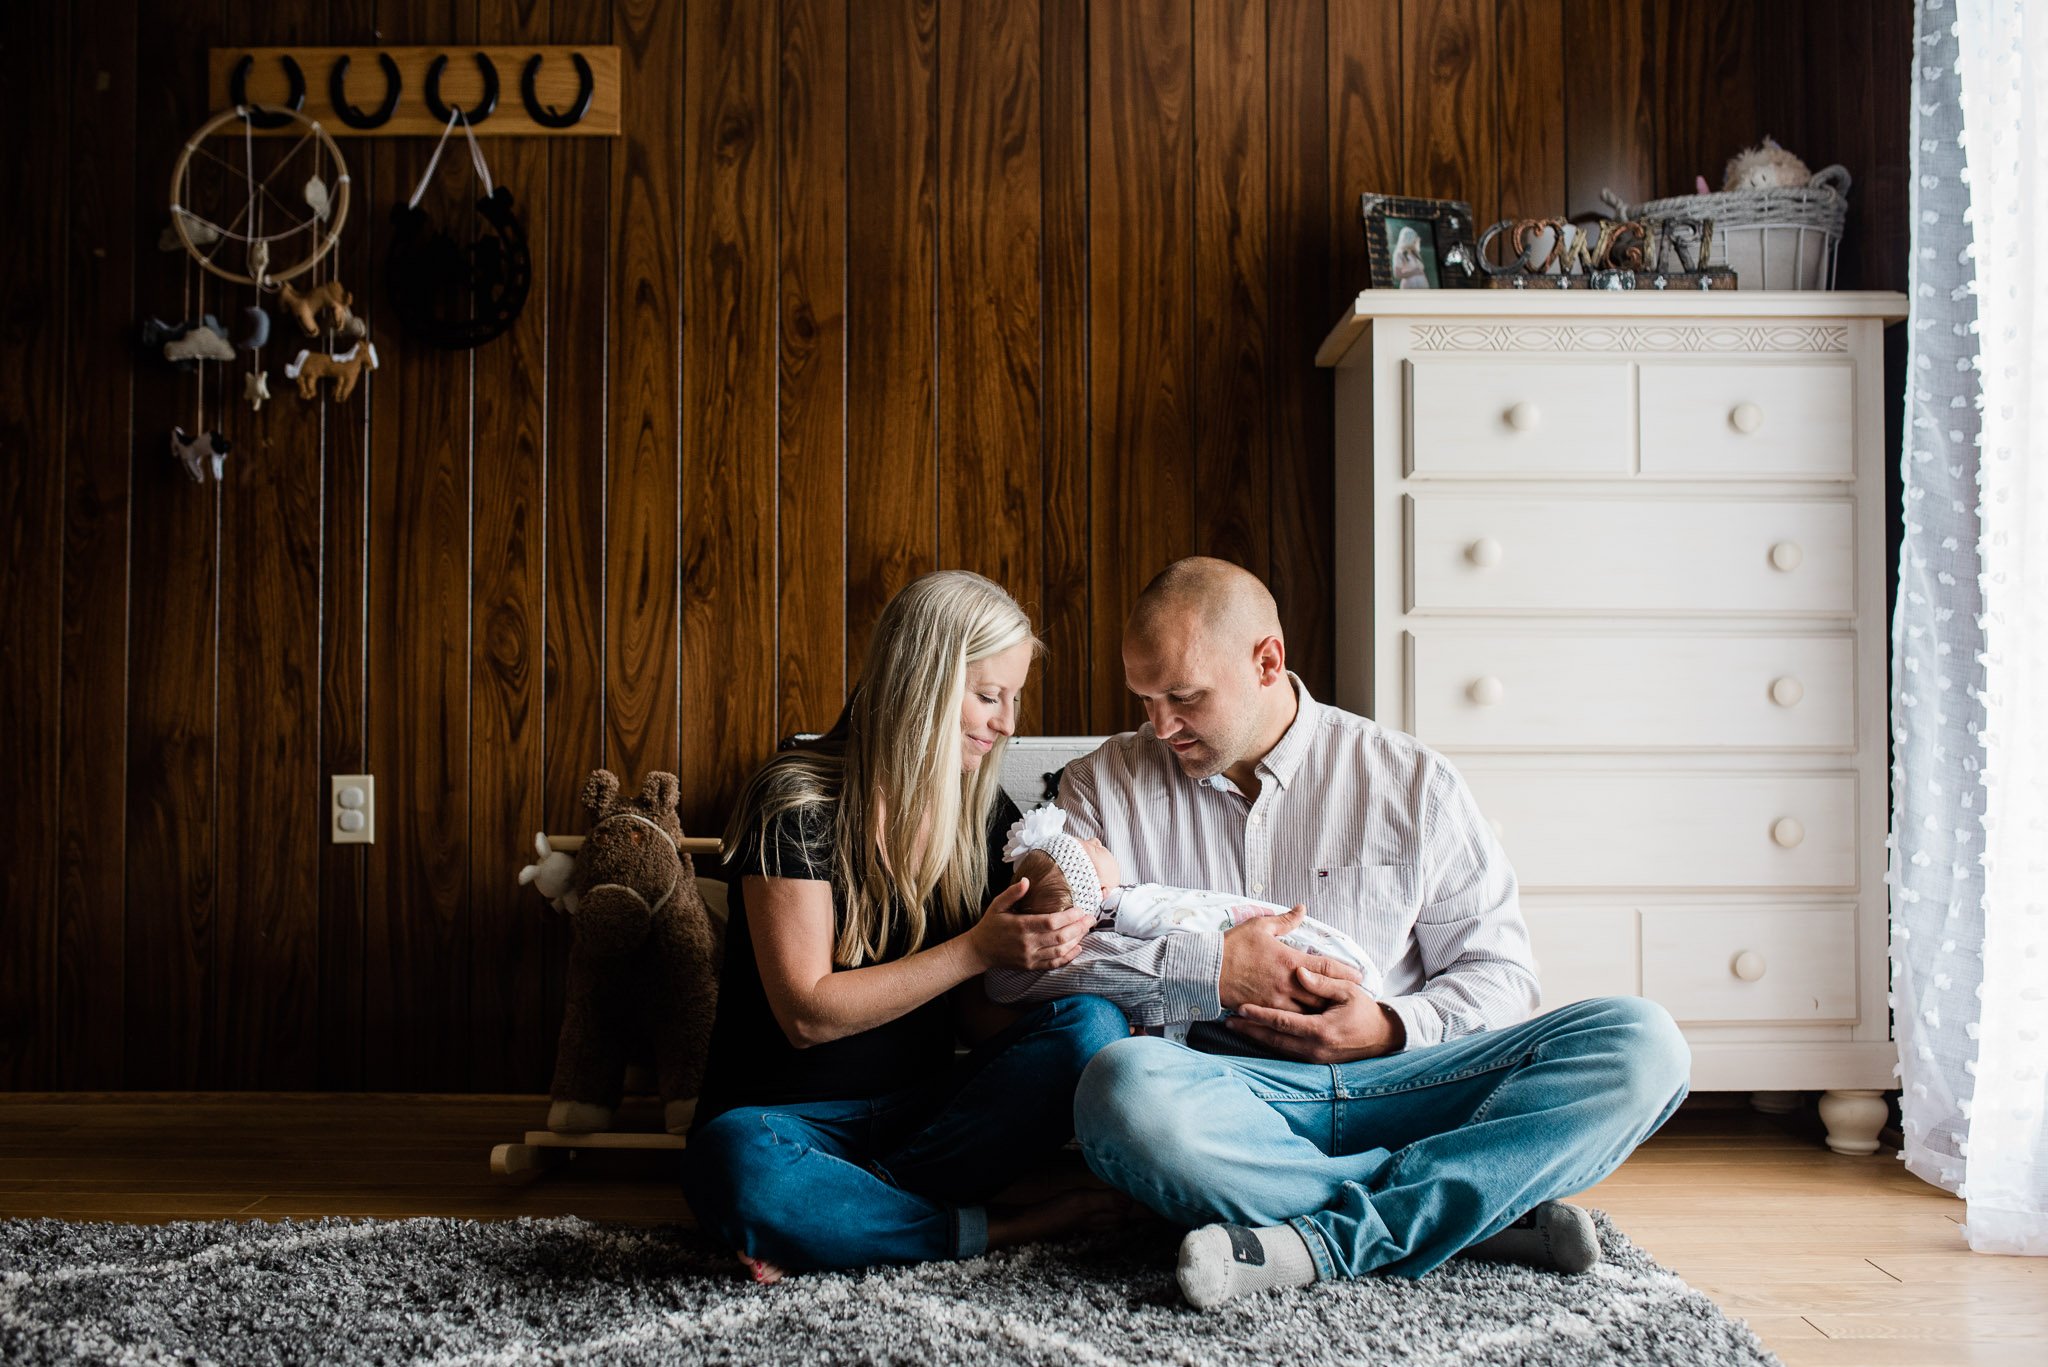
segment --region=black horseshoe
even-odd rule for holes
[[[346,76],[351,60],[348,55],[343,55],[336,60],[330,72],[329,83],[330,103],[336,114],[345,125],[358,130],[369,130],[377,128],[388,122],[395,110],[401,94],[402,78],[397,64],[387,53],[379,52],[377,60],[386,82],[386,92],[382,103],[372,113],[366,114],[349,102],[346,96]]]
[[[524,66],[521,79],[522,99],[528,115],[535,124],[552,129],[566,129],[578,123],[586,114],[594,95],[594,77],[591,67],[580,51],[570,55],[578,77],[578,95],[568,113],[562,113],[553,105],[541,107],[536,90],[536,78],[542,64],[542,55],[534,54]]]
[[[474,57],[485,84],[481,98],[467,110],[452,108],[441,101],[439,88],[440,80],[449,59],[446,54],[438,55],[430,65],[425,81],[424,100],[438,122],[445,124],[458,113],[469,127],[475,127],[489,118],[495,108],[499,94],[499,81],[494,63],[481,51]]]
[[[253,64],[253,55],[245,54],[232,69],[229,79],[230,104],[243,109],[245,118],[254,127],[272,129],[284,127],[294,122],[290,114],[268,112],[249,103],[246,92],[246,78]],[[288,79],[289,95],[284,107],[295,113],[302,108],[306,92],[306,83],[302,69],[292,56],[283,54],[279,58]]]

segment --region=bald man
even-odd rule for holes
[[[1059,794],[1076,836],[1103,840],[1137,877],[1185,886],[1238,888],[1296,911],[1222,931],[1134,941],[1098,930],[1065,969],[989,975],[997,1000],[1036,1001],[1085,992],[1113,999],[1145,1033],[1105,1048],[1086,1068],[1076,1099],[1076,1132],[1096,1174],[1190,1232],[1181,1244],[1179,1280],[1186,1298],[1203,1309],[1248,1292],[1379,1272],[1417,1278],[1462,1251],[1578,1273],[1600,1257],[1590,1217],[1559,1199],[1599,1182],[1668,1117],[1686,1093],[1690,1052],[1667,1013],[1639,997],[1581,1001],[1544,1015],[1514,874],[1460,775],[1417,739],[1314,700],[1287,666],[1272,594],[1254,575],[1220,560],[1196,557],[1167,566],[1139,596],[1124,631],[1124,673],[1149,722],[1066,767]],[[1381,996],[1368,995],[1344,966],[1294,950],[1280,940],[1308,913],[1353,937],[1386,972]],[[1160,1036],[1180,1023],[1190,1026],[1184,1045]]]

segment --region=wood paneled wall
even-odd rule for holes
[[[1257,568],[1279,595],[1296,667],[1326,690],[1331,653],[1330,387],[1311,354],[1364,270],[1355,204],[1363,189],[1470,198],[1479,214],[1597,210],[1599,192],[1674,193],[1763,130],[1860,177],[1844,284],[1902,285],[1909,6],[1712,0],[709,0],[207,0],[75,0],[8,7],[0,65],[17,109],[37,112],[0,161],[0,201],[15,206],[0,277],[0,751],[9,851],[0,868],[0,1088],[540,1089],[549,1074],[566,930],[512,879],[535,829],[577,830],[576,788],[592,765],[680,772],[690,828],[703,832],[779,734],[830,722],[882,602],[922,570],[966,565],[1006,583],[1033,612],[1050,647],[1025,719],[1033,731],[1099,732],[1128,723],[1116,639],[1129,598],[1169,558],[1212,551]],[[529,226],[537,283],[517,328],[473,354],[426,352],[389,326],[378,291],[387,211],[423,170],[425,141],[349,140],[358,205],[341,261],[384,360],[351,405],[275,400],[257,416],[216,394],[235,444],[224,483],[195,488],[172,465],[165,434],[191,417],[191,384],[135,355],[135,320],[181,308],[181,265],[156,247],[170,162],[202,116],[204,53],[214,43],[364,43],[615,42],[624,52],[624,137],[487,143]],[[338,771],[377,776],[377,844],[325,841],[327,778]],[[468,171],[452,156],[431,193],[439,214],[459,214]]]

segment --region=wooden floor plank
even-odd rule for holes
[[[1893,1340],[1788,1340],[1773,1343],[1767,1336],[1766,1341],[1777,1351],[1786,1367],[2039,1367],[2042,1351],[2038,1344],[1968,1341],[1940,1345]]]

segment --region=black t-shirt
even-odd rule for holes
[[[830,880],[833,809],[824,804],[787,813],[769,826],[765,839],[749,838],[720,873],[729,886],[729,913],[718,1009],[709,1047],[706,1075],[694,1122],[700,1124],[734,1106],[877,1097],[942,1075],[951,1060],[957,1032],[955,1013],[945,993],[874,1029],[799,1050],[790,1044],[767,1001],[752,943],[742,882],[749,874]],[[975,905],[981,909],[1012,880],[1000,851],[1019,810],[1006,794],[999,794],[991,814],[988,875]],[[924,948],[941,943],[953,935],[930,909]],[[901,931],[879,961],[886,962],[905,956]],[[844,896],[834,888],[835,933],[846,912]]]

